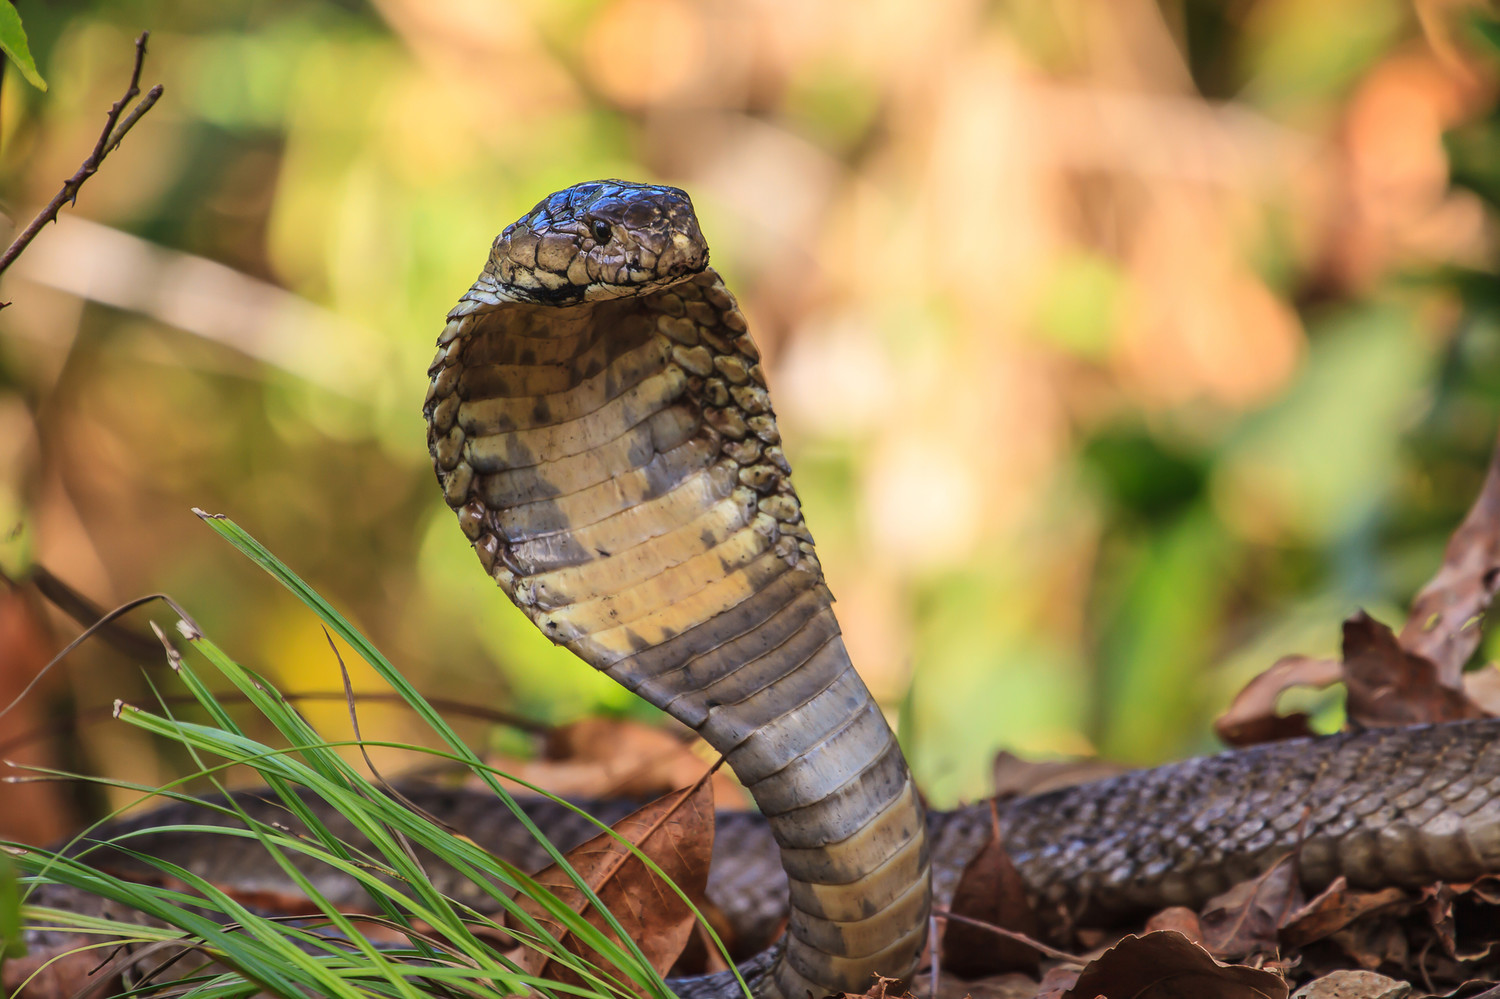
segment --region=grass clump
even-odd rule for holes
[[[63,954],[46,955],[12,994],[20,995],[51,966],[84,950],[97,952],[92,979],[129,967],[121,995],[330,997],[383,996],[406,999],[428,996],[671,996],[667,984],[616,919],[500,783],[500,773],[484,765],[416,689],[333,607],[240,527],[227,519],[200,513],[206,523],[298,597],[332,633],[345,641],[437,735],[444,749],[362,741],[337,743],[324,740],[266,680],[238,664],[181,613],[182,651],[158,629],[171,664],[208,720],[200,723],[177,717],[160,698],[159,711],[117,703],[117,718],[184,747],[198,771],[164,789],[114,783],[171,800],[198,801],[178,789],[189,780],[205,779],[222,791],[221,778],[230,767],[250,767],[305,833],[251,815],[233,795],[203,803],[233,822],[109,826],[107,818],[55,851],[4,844],[0,854],[0,961],[21,957],[21,927],[68,933],[87,941]],[[404,805],[349,763],[337,750],[352,744],[393,746],[467,766],[538,840],[604,918],[605,930],[595,926],[512,865]],[[183,865],[137,848],[142,838],[164,833],[254,840],[309,902],[310,917],[268,916]],[[205,680],[217,674],[274,727],[283,745],[271,746],[245,734]],[[485,912],[446,896],[431,885],[418,855],[422,849],[457,871],[486,899]],[[47,904],[59,887],[144,914],[148,921],[130,922]],[[355,912],[330,900],[307,871],[334,872],[358,885],[369,901]],[[160,876],[130,880],[91,866],[90,855],[106,848],[132,858]],[[555,924],[604,960],[592,964],[571,953],[516,898],[530,898]],[[568,984],[526,972],[520,948],[539,950],[577,979]],[[352,842],[333,834],[310,803],[319,798],[358,832]]]

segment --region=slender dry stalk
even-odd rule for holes
[[[60,191],[31,221],[0,256],[0,274],[15,261],[48,222],[55,222],[59,211],[66,204],[74,203],[84,182],[96,173],[109,153],[117,147],[124,136],[159,99],[164,91],[162,84],[155,85],[121,122],[121,115],[127,105],[140,94],[139,83],[144,61],[149,31],[143,31],[135,41],[135,59],[129,85],[122,97],[111,106],[103,129],[92,151],[72,177],[65,181]],[[10,303],[0,303],[1,308]]]

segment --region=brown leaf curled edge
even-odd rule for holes
[[[1350,724],[1363,728],[1434,723],[1486,717],[1489,713],[1469,695],[1461,676],[1455,687],[1445,684],[1444,671],[1424,656],[1404,648],[1392,629],[1359,610],[1343,622],[1342,662],[1303,656],[1287,656],[1253,679],[1236,697],[1229,709],[1214,722],[1217,733],[1230,746],[1243,746],[1312,734],[1306,714],[1277,715],[1276,704],[1281,693],[1296,686],[1323,688],[1342,681],[1347,689],[1346,713]]]
[[[1084,968],[1073,987],[1061,995],[1063,999],[1262,999],[1287,999],[1288,987],[1280,975],[1254,968],[1223,964],[1178,932],[1168,930],[1127,937]]]

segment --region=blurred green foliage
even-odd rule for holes
[[[7,85],[0,94],[0,196],[23,219],[77,166],[128,74],[132,36],[153,29],[145,82],[164,81],[168,95],[86,189],[73,215],[101,225],[50,229],[4,286],[0,365],[0,557],[19,563],[23,549],[103,603],[162,588],[180,598],[223,643],[289,688],[330,687],[327,647],[290,604],[204,537],[190,506],[231,513],[358,621],[422,689],[560,720],[591,712],[647,713],[632,697],[547,645],[481,574],[432,485],[419,411],[434,337],[499,229],[552,189],[600,175],[667,179],[691,190],[719,265],[766,349],[788,448],[857,661],[900,723],[923,787],[939,803],[983,792],[992,751],[1091,752],[1147,763],[1213,747],[1208,721],[1247,678],[1287,652],[1333,652],[1341,618],[1360,604],[1390,621],[1437,566],[1444,540],[1476,492],[1500,416],[1500,293],[1491,266],[1500,171],[1493,54],[1460,22],[1436,37],[1398,0],[1321,2],[941,3],[921,12],[843,2],[793,11],[684,0],[428,5],[417,1],[23,4],[21,10],[50,93]],[[140,680],[97,649],[44,694],[56,711],[131,695]],[[86,732],[81,762],[151,778],[160,765],[134,734]],[[372,708],[363,726],[415,739],[399,716]],[[309,712],[336,737],[343,707]]]
[[[0,51],[13,62],[27,82],[38,89],[45,91],[47,86],[37,70],[19,14],[10,2],[0,4]]]

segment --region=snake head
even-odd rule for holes
[[[482,283],[494,283],[487,291],[502,299],[551,305],[565,305],[644,294],[688,278],[706,268],[709,253],[688,194],[673,187],[608,180],[577,184],[547,197],[497,237]]]

